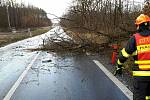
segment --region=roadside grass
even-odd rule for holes
[[[48,27],[44,27],[46,28],[42,28],[36,29],[32,31],[31,30],[32,36],[36,36],[47,32],[52,28]],[[29,37],[30,37],[30,36],[29,35]]]
[[[134,62],[134,61],[133,57],[131,57],[124,63],[124,67],[127,72],[130,72],[128,73],[132,75],[132,69],[134,65],[135,67]]]
[[[126,72],[130,74],[131,76],[132,74],[132,69],[134,65],[134,60],[132,56],[130,56],[127,60],[127,62],[126,60],[124,64],[123,65],[125,73]],[[124,39],[124,40],[120,42],[120,46],[121,46],[119,50],[118,49],[120,55],[121,50],[126,47],[127,43],[128,43],[128,39]],[[117,59],[118,61],[118,58]]]
[[[8,33],[0,34],[0,47],[3,46],[4,46],[11,43],[16,42],[20,40],[27,39],[25,38],[30,38],[31,37],[29,33],[27,32],[23,32],[21,33]],[[48,32],[51,28],[49,27],[44,27],[46,28],[41,28],[35,29],[31,31],[32,35],[32,37],[35,36]]]

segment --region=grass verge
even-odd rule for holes
[[[0,47],[3,46],[7,45],[8,44],[22,40],[27,38],[31,37],[29,33],[27,32],[19,32],[15,33],[6,33],[0,34]],[[31,31],[32,35],[32,37],[35,36],[48,32],[51,28],[49,27],[45,27],[43,28],[38,28]]]

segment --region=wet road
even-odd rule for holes
[[[14,43],[11,44],[0,48],[0,100],[4,99],[3,98],[7,93],[12,86],[18,78],[28,65],[37,53],[36,51],[34,52],[30,52],[30,51],[26,49],[29,49],[36,48],[41,46],[43,42],[42,41],[43,38],[48,38],[46,37],[53,33],[53,30],[55,30],[55,28],[50,31],[42,35],[27,39]]]
[[[119,89],[112,81],[108,79],[100,69],[94,63],[90,58],[85,55],[67,56],[62,56],[55,54],[51,54],[44,52],[42,52],[40,56],[26,77],[18,88],[14,95],[12,96],[11,100],[128,100],[128,99]],[[45,59],[50,59],[53,61],[51,62],[43,62],[43,59],[47,58]]]
[[[2,99],[8,91],[10,88],[18,78],[23,71],[24,71],[26,67],[37,53],[35,52],[30,52],[23,49],[25,49],[31,45],[29,44],[33,41],[23,41],[25,42],[20,42],[4,47],[0,49],[0,100],[2,100]],[[27,45],[26,47],[24,46]]]
[[[41,52],[39,56],[34,63],[32,67],[27,74],[13,95],[12,94],[11,100],[128,100],[128,99],[118,87],[107,77],[93,61],[93,60],[94,59],[89,56],[85,55],[76,55],[72,54],[62,55],[54,53],[42,52]],[[39,37],[36,37],[31,39],[20,42],[9,48],[10,51],[5,52],[3,47],[1,51],[1,58],[3,58],[0,62],[1,67],[0,68],[0,100],[2,100],[19,76],[30,62],[37,53],[38,52],[29,52],[24,49],[26,48],[30,48],[41,45],[41,39],[40,41]],[[5,49],[8,50],[8,48]]]

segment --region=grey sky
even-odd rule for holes
[[[20,1],[22,1],[26,3],[27,5],[29,3],[35,6],[39,7],[43,9],[48,13],[51,13],[56,15],[60,17],[64,12],[65,14],[65,11],[71,3],[72,0],[15,0],[19,2]],[[133,0],[138,2],[142,2],[145,0]],[[47,15],[51,18],[55,17],[53,16]]]
[[[68,8],[71,3],[72,0],[15,0],[18,2],[22,1],[26,4],[30,3],[31,4],[37,7],[39,7],[43,9],[48,13],[51,13],[56,15],[60,17],[61,15],[62,17],[63,12],[64,14],[67,8]],[[53,18],[55,17],[51,15],[47,15],[49,16],[48,17]]]

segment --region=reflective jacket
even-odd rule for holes
[[[137,51],[137,60],[135,60],[135,64],[139,65],[137,66],[139,70],[137,71],[133,71],[133,76],[150,76],[150,36],[143,36],[138,33],[137,33],[135,34],[134,34],[136,42],[136,46],[137,50],[136,53]]]
[[[135,61],[135,66],[132,67],[133,71],[133,76],[150,76],[150,30],[146,30],[143,32],[139,32],[135,34],[130,38],[126,47],[122,49],[120,54],[119,57],[118,61],[117,62],[119,67],[120,65],[120,68],[125,61],[126,61],[129,56],[133,56],[133,57]]]

